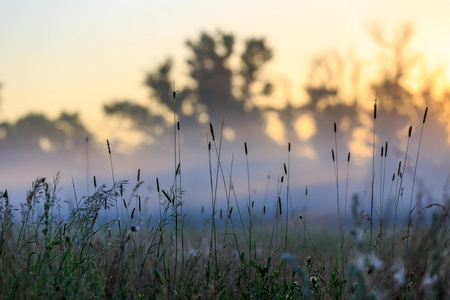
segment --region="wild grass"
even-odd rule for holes
[[[222,128],[217,141],[212,123],[205,150],[208,154],[211,196],[211,215],[206,215],[201,228],[191,226],[186,220],[183,204],[181,178],[180,121],[174,117],[174,178],[172,186],[161,187],[157,177],[156,182],[159,205],[158,213],[142,221],[140,169],[134,187],[128,189],[128,180],[116,181],[111,153],[111,145],[107,142],[113,181],[111,186],[97,184],[94,176],[94,192],[79,198],[74,192],[75,204],[67,218],[62,218],[61,209],[67,203],[58,196],[59,174],[51,181],[43,177],[34,181],[25,199],[19,206],[20,220],[14,224],[13,208],[6,189],[0,193],[0,294],[2,299],[42,298],[47,299],[84,299],[91,298],[124,299],[147,298],[156,299],[231,298],[280,299],[449,299],[450,263],[448,221],[449,210],[448,203],[434,203],[424,208],[421,213],[429,211],[429,224],[414,224],[413,220],[417,213],[411,201],[407,223],[397,216],[402,190],[411,129],[408,133],[408,143],[402,170],[399,162],[395,196],[391,198],[395,177],[394,173],[387,199],[384,192],[387,155],[387,142],[380,157],[380,210],[375,209],[373,191],[371,196],[369,213],[363,210],[359,194],[353,194],[351,209],[353,225],[346,224],[348,183],[351,163],[348,152],[344,212],[342,219],[339,196],[337,128],[334,124],[335,142],[332,151],[336,181],[338,230],[320,231],[310,227],[311,212],[307,216],[308,184],[305,189],[303,215],[292,208],[291,149],[289,142],[287,162],[283,164],[283,175],[279,177],[275,198],[265,202],[262,214],[255,211],[250,188],[250,154],[246,141],[243,150],[246,158],[248,194],[247,214],[241,210],[238,203],[245,203],[235,191],[233,179],[233,158],[226,175],[222,161]],[[390,206],[384,202],[394,201],[394,221],[392,227],[383,225]],[[217,205],[219,187],[223,184],[227,206],[225,214]],[[374,210],[380,221],[379,234],[374,243],[372,236],[376,226],[372,221]],[[420,148],[420,140],[417,155],[412,190],[414,194],[414,184]],[[425,116],[420,136],[421,141],[425,120]],[[372,169],[372,187],[375,177]],[[286,201],[282,201],[285,191]]]

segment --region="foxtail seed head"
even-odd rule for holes
[[[213,142],[214,140],[215,142],[215,137],[212,123],[210,123],[210,129]]]
[[[377,113],[377,99],[375,99],[374,110],[374,119],[376,119]]]
[[[426,107],[426,108],[423,119],[423,125],[425,123],[428,110],[428,107]]]

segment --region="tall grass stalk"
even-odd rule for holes
[[[404,177],[406,166],[410,140],[412,131],[412,125],[411,125],[408,130],[408,137],[406,149],[405,153],[405,157],[403,163],[403,168],[401,172],[400,173],[401,164],[401,160],[399,163],[398,175],[400,182],[397,193],[396,198],[396,209],[394,219],[394,224],[392,241],[392,245],[391,249],[392,253],[392,260],[393,262],[394,250],[394,242],[396,226],[396,222],[399,202],[403,194],[403,187],[402,185]]]
[[[344,245],[345,243],[345,228],[344,224],[346,224],[346,218],[347,204],[348,192],[349,172],[349,168],[351,155],[348,151],[347,162],[346,182],[345,194],[344,209],[344,214],[342,222],[343,222],[342,231],[342,239],[341,244]],[[343,276],[345,276],[345,267],[343,270]],[[343,245],[342,247],[342,256],[343,254]]]
[[[178,91],[175,88],[175,82],[173,82],[173,88],[172,92],[173,100],[173,123],[174,153],[174,180],[173,199],[172,197],[173,202],[175,223],[175,258],[174,271],[173,288],[174,290],[177,283],[177,277],[178,255],[178,205],[179,201],[178,194],[178,183],[177,178],[179,167],[177,147],[177,120],[176,99],[176,95]]]
[[[112,176],[112,180],[113,188],[115,188],[115,179],[113,163],[112,158],[111,150],[109,141],[107,138],[107,145],[110,162],[111,172]],[[119,228],[119,232],[121,229],[120,220],[118,206],[117,197],[115,197],[115,203],[117,218]]]
[[[249,262],[250,262],[252,255],[252,246],[253,242],[252,235],[252,226],[253,228],[252,220],[252,216],[251,211],[252,207],[251,200],[250,178],[250,174],[248,158],[248,151],[247,144],[248,143],[244,142],[244,148],[246,159],[247,173],[248,193],[248,205],[249,225]]]
[[[337,126],[335,121],[334,123],[334,134],[335,146],[335,150],[334,152],[332,148],[332,158],[334,166],[336,186],[336,191],[337,213],[338,220],[339,242],[339,251],[341,255],[340,254],[339,260],[340,258],[341,272],[342,276],[344,276],[344,267],[343,244],[343,233],[340,213],[340,209],[339,188],[339,173],[338,158],[337,135]],[[336,157],[335,155],[336,152]]]
[[[405,260],[405,266],[406,266],[408,255],[409,237],[410,233],[410,229],[412,221],[412,214],[416,206],[412,209],[412,204],[413,200],[415,183],[416,174],[418,163],[421,144],[422,140],[424,124],[425,124],[428,110],[427,106],[424,113],[423,119],[419,141],[415,165],[413,178],[411,196],[409,210],[408,217],[406,241]]]
[[[90,182],[89,165],[89,137],[86,137],[85,140],[85,148],[86,166],[86,190],[88,196],[90,193]]]
[[[212,254],[212,250],[214,253],[215,270],[217,270],[218,265],[217,254],[216,227],[216,222],[215,224],[216,214],[216,202],[218,173],[218,169],[217,167],[216,178],[216,182],[214,185],[213,182],[212,170],[211,159],[211,154],[209,154],[210,166],[209,168],[210,170],[211,198],[211,204],[212,212],[211,219],[212,225],[210,243],[210,252],[209,258]],[[215,140],[213,128],[211,122],[210,124],[211,133],[212,137],[214,143],[216,141]],[[209,153],[211,152],[211,143],[209,143]]]
[[[306,230],[307,212],[307,208],[308,190],[308,185],[306,185],[305,190],[305,206],[303,219],[300,215],[300,217],[304,225],[303,232],[303,258],[305,261],[306,257],[306,236]]]
[[[182,267],[181,278],[185,277],[184,276],[185,264],[185,251],[184,234],[185,218],[183,210],[184,203],[183,200],[182,179],[181,156],[181,148],[180,127],[180,121],[178,118],[177,125],[178,149],[178,158],[179,166],[178,170],[179,188],[180,190],[179,197],[181,220],[181,247],[182,263]]]
[[[371,199],[370,220],[370,232],[369,249],[370,251],[373,235],[373,214],[374,196],[374,192],[375,172],[375,150],[376,130],[376,126],[377,106],[377,99],[375,99],[374,108],[373,129],[373,143],[372,151],[373,149],[372,162],[372,173],[371,194]]]
[[[284,253],[287,253],[288,245],[288,228],[289,202],[290,191],[289,188],[290,188],[289,184],[290,180],[290,161],[291,145],[289,141],[288,146],[288,165],[284,164],[284,171],[286,178],[286,209],[285,230],[285,238],[284,249]],[[284,274],[283,273],[285,285],[286,283],[286,263],[283,264],[283,268]]]

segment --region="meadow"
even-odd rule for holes
[[[174,145],[173,184],[169,187],[161,186],[156,178],[159,207],[158,215],[148,216],[142,211],[140,170],[134,186],[126,180],[116,180],[109,142],[107,143],[113,186],[99,185],[93,177],[95,190],[92,194],[79,197],[74,190],[75,205],[68,216],[63,218],[60,211],[68,204],[58,196],[59,175],[52,180],[37,178],[20,207],[12,207],[6,188],[0,194],[0,298],[9,299],[228,299],[450,299],[450,263],[448,221],[449,203],[433,203],[424,207],[410,199],[403,199],[403,176],[407,159],[414,159],[413,196],[418,162],[420,158],[420,142],[417,153],[408,153],[412,127],[404,137],[408,140],[404,159],[398,163],[398,171],[392,175],[374,176],[375,160],[386,170],[389,143],[381,145],[381,156],[375,158],[376,102],[374,108],[372,183],[370,211],[361,210],[360,195],[352,193],[341,183],[349,180],[339,178],[338,151],[338,132],[334,123],[334,147],[330,152],[330,163],[334,164],[336,183],[336,226],[326,232],[309,228],[308,189],[304,193],[305,209],[300,213],[292,208],[290,173],[291,144],[287,144],[287,161],[283,166],[284,173],[278,180],[276,199],[269,199],[262,213],[256,213],[251,195],[247,143],[243,146],[247,159],[248,201],[238,201],[233,182],[232,166],[222,166],[221,156],[222,132],[210,126],[208,147],[210,178],[210,213],[203,213],[203,226],[193,226],[187,222],[184,207],[179,123],[174,120]],[[216,208],[219,187],[225,191],[226,209]],[[408,201],[409,211],[405,220],[399,217],[399,202]],[[374,197],[374,182],[387,191],[380,197]],[[427,109],[421,125],[420,140],[426,121]],[[352,156],[347,153],[347,172]],[[20,213],[14,218],[14,208]],[[352,220],[350,225],[343,220]]]

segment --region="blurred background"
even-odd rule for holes
[[[221,165],[228,185],[231,176],[238,201],[248,202],[247,157],[249,166],[250,193],[257,209],[275,206],[284,163],[288,165],[292,203],[299,212],[304,210],[308,185],[308,209],[322,217],[336,214],[336,175],[330,149],[336,153],[339,170],[338,184],[341,201],[358,192],[364,207],[370,202],[372,186],[372,160],[374,152],[375,199],[394,197],[399,183],[391,179],[409,148],[403,183],[404,205],[419,201],[422,208],[432,203],[447,204],[450,198],[450,51],[448,11],[450,4],[444,0],[396,1],[203,1],[10,1],[0,3],[0,190],[7,190],[15,207],[26,198],[26,191],[37,177],[53,178],[60,174],[60,196],[73,205],[74,187],[79,198],[94,192],[93,175],[99,184],[112,184],[111,166],[106,141],[110,141],[115,179],[129,179],[128,192],[136,185],[138,168],[144,182],[141,191],[148,212],[157,207],[156,176],[164,189],[170,190],[174,176],[174,118],[180,122],[180,149],[183,198],[186,206],[199,213],[201,206],[210,207],[211,196],[208,141],[212,141],[210,123],[214,128],[217,143],[221,142]],[[429,108],[422,139],[413,195],[412,186],[425,107]],[[376,141],[373,149],[373,110],[377,98]],[[218,205],[227,205],[222,183],[219,187]],[[211,153],[213,177],[218,164],[214,146]],[[389,143],[387,159],[381,159],[381,147]],[[337,122],[336,148],[333,126]],[[408,129],[412,124],[413,130],[408,143]],[[244,151],[244,141],[248,147],[248,158]]]

